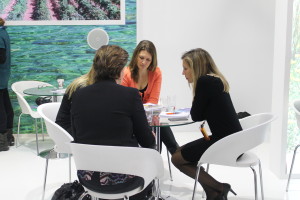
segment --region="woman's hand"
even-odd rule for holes
[[[156,134],[153,130],[152,133],[155,138],[156,136]]]

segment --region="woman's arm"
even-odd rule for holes
[[[69,133],[72,135],[71,118],[71,112],[70,114],[71,106],[71,98],[70,100],[68,94],[64,94],[56,119],[56,121],[55,122],[63,128]]]
[[[149,91],[148,89],[146,90],[145,99],[146,103],[149,103],[158,104],[161,89],[162,79],[162,75],[161,70],[157,67],[153,75],[153,76],[149,77],[152,78],[148,81],[152,81],[148,83],[148,88],[150,85]]]
[[[205,120],[206,116],[206,109],[209,102],[209,96],[207,90],[209,90],[209,82],[208,82],[204,79],[201,77],[200,77],[197,82],[195,94],[193,101],[192,106],[190,113],[193,121],[201,121]]]
[[[132,87],[131,86],[133,80],[131,79],[131,75],[129,67],[128,66],[124,68],[123,72],[123,76],[121,81],[121,85],[128,87]]]
[[[133,126],[133,132],[139,144],[143,147],[147,147],[152,148],[155,144],[155,139],[152,133],[151,129],[148,124],[146,117],[145,111],[139,94],[137,90],[132,101],[133,105],[133,114],[132,118]]]

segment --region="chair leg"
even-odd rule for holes
[[[157,183],[155,178],[154,181],[152,188],[152,197],[153,195],[155,200],[156,200],[156,199],[158,195],[156,194],[158,194],[157,191]]]
[[[294,164],[294,162],[297,150],[300,145],[300,144],[296,146],[294,150],[292,161],[291,165],[288,179],[286,188],[286,192],[288,192],[290,180]]]
[[[170,176],[170,180],[173,181],[172,173],[171,168],[170,158],[168,150],[166,149],[168,161],[169,171]]]
[[[40,120],[42,131],[42,139],[44,142],[44,133],[45,135],[44,131],[43,122],[43,118],[40,118]]]
[[[156,178],[154,182],[155,194],[154,192],[155,196],[155,200],[160,200],[161,198],[160,184],[160,180]]]
[[[161,196],[160,189],[159,179],[156,178],[152,181],[154,182],[152,188],[152,195],[154,198],[154,200],[159,200]]]
[[[160,127],[155,127],[156,139],[157,148],[158,152],[161,152],[160,137]]]
[[[21,117],[23,113],[22,112],[19,116],[18,121],[18,125],[17,138],[15,146],[16,144],[16,148],[17,147],[21,146],[20,145],[19,137],[20,129]]]
[[[252,169],[254,176],[254,181],[255,195],[255,200],[258,200],[257,189],[257,177],[255,169],[251,166],[250,168]]]
[[[39,151],[38,140],[38,129],[37,124],[37,120],[35,117],[35,125],[36,139],[36,143],[37,151],[37,155],[39,155]]]
[[[208,174],[209,170],[209,166],[210,166],[208,162],[207,165],[206,171]]]
[[[49,158],[50,154],[52,150],[51,150],[46,157],[46,162],[45,171],[44,180],[43,189],[42,196],[42,200],[44,200],[45,194],[46,185],[47,173]]]
[[[196,175],[195,179],[193,192],[192,199],[193,200],[194,200],[195,196],[196,189],[197,187],[198,179],[200,171],[200,169],[201,165],[198,165],[197,168]]]
[[[261,163],[259,159],[259,168],[260,180],[261,192],[261,196],[262,200],[264,200],[264,196],[263,185],[262,170]]]
[[[69,160],[69,181],[71,184],[71,154],[68,154]]]

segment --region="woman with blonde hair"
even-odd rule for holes
[[[209,53],[203,49],[197,48],[184,53],[182,57],[183,72],[182,73],[193,88],[193,100],[190,114],[193,121],[203,121],[202,125],[206,121],[212,134],[208,136],[204,134],[205,137],[196,140],[186,144],[178,149],[172,156],[172,162],[181,172],[194,179],[196,175],[197,163],[205,151],[215,142],[242,129],[229,94],[229,84],[216,65]],[[198,181],[206,192],[207,200],[227,200],[227,195],[229,191],[233,192],[235,194],[228,183],[220,183],[211,176],[201,167]]]
[[[58,124],[66,130],[72,135],[71,122],[70,113],[72,98],[73,94],[79,89],[94,84],[96,81],[96,76],[97,74],[95,70],[92,66],[87,74],[85,74],[75,79],[67,88],[62,100],[62,102],[56,118],[56,123]],[[116,79],[116,83],[120,83],[121,76]],[[98,54],[103,51],[97,51],[99,53]]]
[[[133,88],[125,87],[119,84],[121,74],[128,60],[128,53],[122,48],[116,45],[104,45],[96,51],[96,52],[90,72],[73,81],[68,88],[66,96],[64,96],[65,101],[71,102],[69,106],[70,110],[67,111],[69,115],[70,125],[71,132],[75,143],[98,145],[121,146],[152,148],[155,146],[155,138],[147,122],[145,111],[137,89]],[[78,170],[77,175],[80,182],[93,191],[112,191],[132,185],[134,185],[139,181],[139,177],[127,174],[120,174],[105,172]],[[151,195],[151,183],[145,190],[135,195],[130,197],[130,199],[137,200],[147,199],[147,195]],[[57,118],[57,122],[62,122],[61,118],[64,107],[61,107]],[[101,157],[98,161],[101,162]]]

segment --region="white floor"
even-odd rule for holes
[[[21,140],[22,145],[19,148],[11,147],[9,151],[4,152],[0,152],[0,200],[40,200],[41,198],[45,166],[45,159],[41,158],[36,155],[35,136],[31,135],[22,135]],[[259,146],[255,151],[260,155],[263,168],[264,190],[266,200],[300,200],[300,180],[295,179],[291,180],[289,193],[285,193],[286,179],[279,179],[268,170],[268,151],[267,144]],[[230,183],[238,196],[229,195],[227,199],[234,200],[250,200],[254,199],[253,175],[250,169],[233,168],[220,166],[210,166],[210,174],[220,181]],[[169,196],[174,197],[166,199],[188,200],[192,198],[193,180],[187,177],[179,171],[172,165],[173,181],[170,181],[167,159],[165,149],[163,149],[162,155],[165,162],[165,176],[161,183],[162,194],[167,197]],[[49,164],[45,200],[51,200],[54,191],[64,183],[68,182],[68,159],[58,159],[56,160],[50,160]],[[176,132],[175,136],[181,146],[197,137],[199,133],[184,132]],[[40,142],[40,146],[41,150],[49,148],[53,145],[52,141],[46,137],[45,140]],[[200,200],[202,189],[199,184],[196,199]],[[76,179],[75,167],[73,163],[72,176],[72,180]]]

